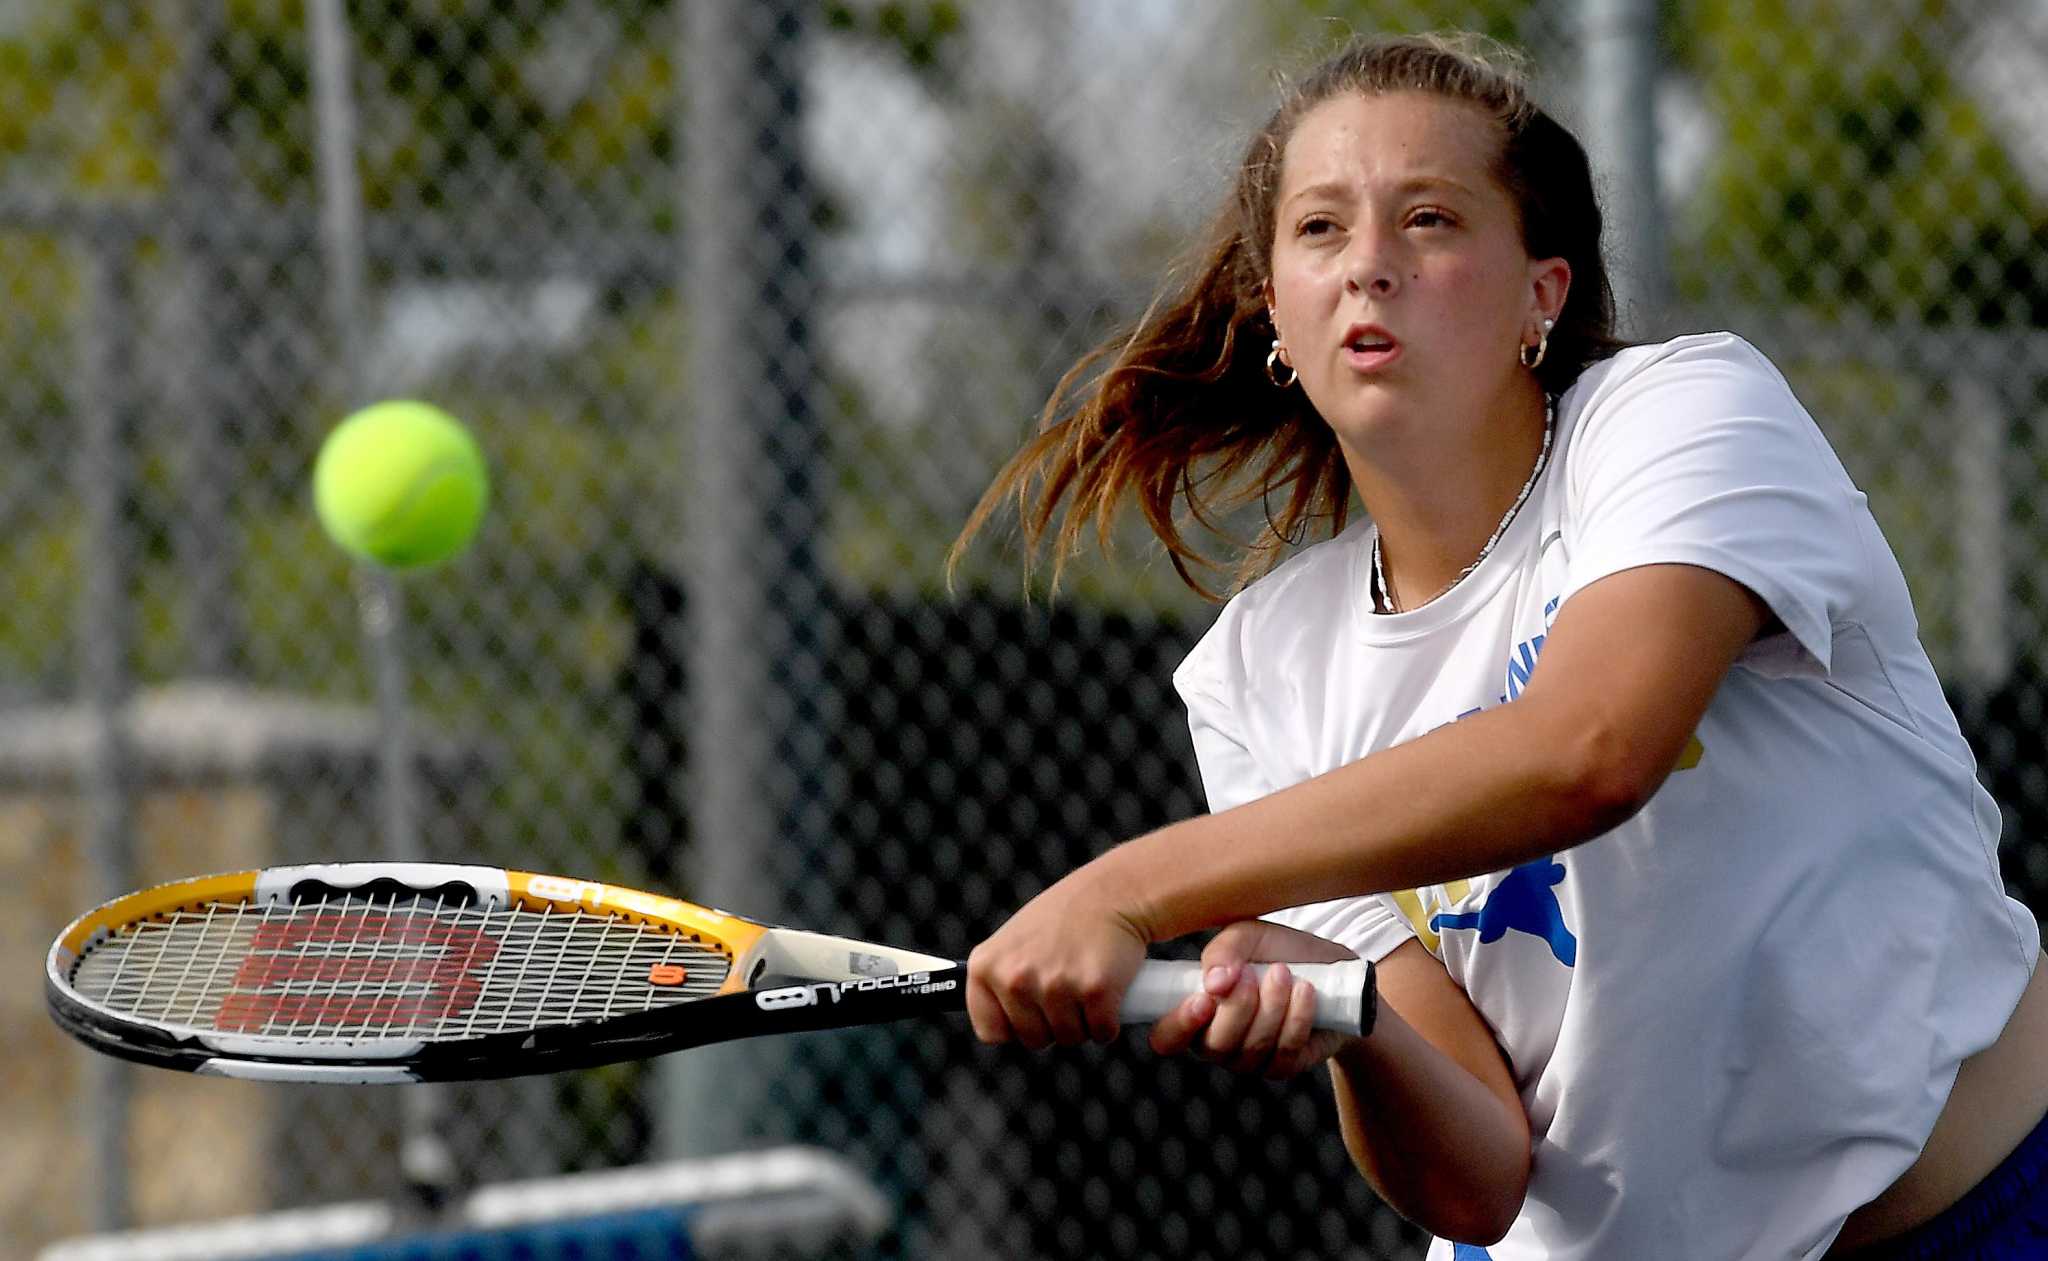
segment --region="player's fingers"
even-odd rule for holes
[[[984,1043],[997,1044],[1011,1040],[1013,1034],[1003,1007],[985,981],[975,976],[970,969],[966,999],[970,1022],[976,1037]]]
[[[1220,950],[1214,941],[1203,954],[1203,990],[1220,1000],[1229,995],[1235,988],[1246,966],[1244,960]]]
[[[1217,1003],[1215,998],[1204,991],[1189,996],[1151,1026],[1149,1038],[1151,1049],[1162,1057],[1184,1054],[1215,1013]]]
[[[1086,1041],[1108,1042],[1116,1037],[1120,1029],[1120,989],[1109,974],[1084,972],[1076,982],[1059,981],[1045,987],[1043,1004],[1056,1041],[1063,1046],[1078,1045]]]
[[[1266,1068],[1267,1077],[1278,1080],[1295,1075],[1308,1066],[1307,1055],[1314,1028],[1317,995],[1313,985],[1306,980],[1296,979],[1292,985],[1285,1016],[1278,1033],[1273,1058]]]
[[[1013,990],[999,991],[998,998],[1015,1040],[1029,1050],[1041,1050],[1053,1043],[1053,1035],[1041,1008],[1036,1000]]]
[[[1235,1071],[1248,1073],[1263,1071],[1273,1054],[1283,1022],[1288,1014],[1293,979],[1284,962],[1267,965],[1258,981],[1258,1005],[1232,1066]]]
[[[1220,1063],[1234,1059],[1242,1045],[1243,1038],[1257,1015],[1259,1000],[1258,986],[1249,969],[1241,969],[1235,984],[1219,1001],[1217,1011],[1200,1042],[1199,1055]]]
[[[1052,1035],[1043,1014],[1042,987],[1038,977],[1027,967],[1002,961],[990,961],[981,947],[969,955],[970,978],[977,979],[996,1009],[987,1016],[990,1029],[1006,1029],[1009,1037],[984,1039],[992,1041],[1013,1040],[1032,1050],[1042,1049],[1052,1043]]]
[[[1089,1037],[1094,1041],[1107,1043],[1115,1039],[1120,1030],[1120,997],[1105,983],[1084,990],[1081,1006],[1083,1021]]]
[[[1065,985],[1047,987],[1041,996],[1039,1008],[1052,1041],[1063,1047],[1077,1046],[1089,1040],[1089,1028],[1083,1008],[1073,991]]]

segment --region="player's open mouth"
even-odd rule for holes
[[[1400,343],[1386,330],[1376,325],[1354,325],[1346,330],[1343,342],[1346,360],[1354,369],[1369,370],[1384,366],[1400,354]]]

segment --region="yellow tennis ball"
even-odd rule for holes
[[[488,478],[481,450],[466,429],[446,413],[423,401],[395,400],[373,404],[344,419],[324,441],[314,467],[314,501],[321,524],[335,541],[354,554],[392,568],[407,569],[435,565],[459,553],[475,535],[488,501]]]

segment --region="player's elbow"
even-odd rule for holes
[[[1588,838],[1604,833],[1632,818],[1650,800],[1672,768],[1653,756],[1645,757],[1645,742],[1619,725],[1598,720],[1576,723],[1565,735],[1550,746],[1555,752],[1555,782],[1572,822],[1571,829]]]
[[[1486,1246],[1503,1239],[1523,1210],[1534,1160],[1526,1126],[1518,1113],[1515,1124],[1467,1132],[1451,1158],[1396,1145],[1386,1150],[1368,1139],[1362,1129],[1348,1125],[1343,1136],[1354,1165],[1384,1202],[1405,1218],[1433,1234],[1460,1243]]]
[[[1520,1215],[1526,1199],[1533,1165],[1533,1151],[1524,1128],[1520,1133],[1520,1141],[1504,1146],[1484,1172],[1474,1170],[1460,1193],[1440,1200],[1440,1219],[1435,1233],[1459,1242],[1485,1246],[1503,1239]]]
[[[1519,1216],[1526,1197],[1530,1167],[1525,1153],[1519,1163],[1509,1156],[1495,1161],[1482,1161],[1407,1189],[1398,1199],[1389,1201],[1398,1211],[1433,1234],[1459,1243],[1486,1246],[1503,1239]]]
[[[1484,1247],[1498,1242],[1505,1237],[1519,1214],[1522,1197],[1509,1198],[1503,1195],[1480,1201],[1470,1201],[1447,1211],[1445,1218],[1433,1229],[1433,1233],[1456,1242]]]

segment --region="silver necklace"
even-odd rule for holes
[[[1554,428],[1554,401],[1546,396],[1543,440],[1534,468],[1495,529],[1472,562],[1459,572],[1449,583],[1421,603],[1425,605],[1445,595],[1476,570],[1492,551],[1510,526],[1541,476],[1550,453]],[[1382,565],[1380,539],[1376,531],[1372,547],[1373,574],[1377,588],[1375,612],[1396,613],[1401,611],[1387,582]]]

